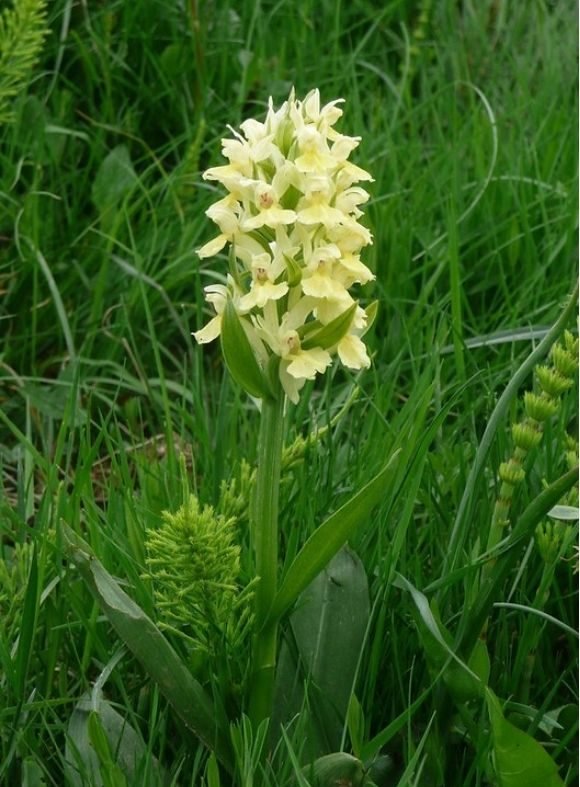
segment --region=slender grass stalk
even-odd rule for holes
[[[277,620],[271,620],[264,626],[268,610],[277,591],[278,577],[278,510],[281,460],[283,441],[283,410],[285,398],[280,387],[277,398],[263,398],[258,448],[258,462],[255,492],[251,508],[251,525],[255,556],[256,574],[260,578],[255,597],[255,620],[256,632],[253,645],[253,669],[250,708],[250,717],[256,726],[271,713],[277,641]]]

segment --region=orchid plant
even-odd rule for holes
[[[361,138],[342,135],[334,127],[341,116],[340,99],[322,106],[317,88],[300,101],[294,93],[276,110],[271,99],[264,123],[251,118],[241,124],[242,135],[232,128],[233,138],[222,139],[222,151],[228,163],[205,171],[203,178],[222,185],[228,193],[205,212],[221,232],[197,251],[202,260],[229,248],[229,271],[226,283],[207,286],[206,297],[216,314],[195,336],[200,345],[221,337],[225,359],[232,375],[249,393],[261,399],[261,424],[255,500],[251,517],[253,547],[257,577],[253,679],[250,714],[257,723],[271,714],[277,645],[277,618],[269,616],[270,605],[278,590],[278,498],[285,398],[296,404],[305,382],[326,371],[335,355],[349,369],[360,370],[371,365],[362,337],[372,321],[375,308],[364,310],[348,290],[355,284],[364,284],[375,278],[359,254],[373,240],[370,232],[359,220],[369,194],[356,183],[373,181],[369,173],[348,160]]]
[[[372,241],[371,233],[359,220],[369,193],[357,184],[372,181],[371,175],[348,159],[361,140],[338,132],[334,127],[342,115],[341,98],[322,106],[318,89],[301,101],[293,94],[276,110],[271,99],[265,120],[248,119],[221,144],[227,164],[206,170],[203,177],[228,192],[205,212],[220,232],[197,251],[201,260],[228,251],[229,265],[222,283],[207,286],[204,293],[213,313],[206,325],[193,334],[201,346],[219,337],[227,366],[234,380],[254,399],[260,412],[257,468],[246,478],[253,576],[244,584],[238,576],[240,547],[235,544],[234,520],[188,496],[176,514],[166,513],[159,529],[147,537],[147,577],[152,583],[155,603],[164,620],[153,622],[106,572],[83,541],[69,529],[64,530],[72,558],[94,592],[113,626],[169,699],[179,716],[213,752],[213,763],[232,773],[236,768],[236,734],[226,726],[233,721],[261,741],[261,759],[268,755],[264,732],[272,716],[280,621],[292,611],[300,595],[318,578],[383,496],[386,482],[392,479],[399,450],[394,449],[383,469],[317,528],[280,576],[278,511],[281,470],[286,460],[300,454],[308,439],[284,448],[284,416],[288,401],[297,404],[304,384],[329,368],[335,355],[349,370],[363,370],[371,363],[363,338],[376,316],[376,302],[364,309],[350,290],[375,279],[360,254]],[[244,639],[247,631],[252,646],[247,691],[234,718],[223,721],[223,707],[215,705],[199,673],[204,664],[220,658],[220,640]],[[363,783],[363,763],[342,751],[313,762],[314,775],[333,780],[351,774]],[[185,661],[174,649],[165,633],[178,636],[190,651]],[[363,602],[368,609],[368,589],[361,563]],[[235,490],[226,488],[225,500],[235,496]]]
[[[279,501],[282,467],[300,456],[306,440],[284,449],[284,426],[288,401],[297,404],[306,382],[327,371],[335,356],[347,368],[358,372],[371,366],[364,338],[376,315],[376,303],[363,309],[351,289],[375,279],[360,255],[374,239],[359,219],[370,194],[358,184],[372,182],[371,174],[348,160],[361,140],[334,129],[342,114],[341,99],[322,105],[318,89],[299,101],[293,92],[277,110],[271,100],[264,122],[249,118],[221,144],[227,163],[207,170],[202,177],[226,191],[206,212],[220,232],[197,251],[203,261],[227,251],[228,269],[221,282],[204,288],[212,316],[193,336],[201,346],[218,339],[231,376],[256,403],[260,419],[257,467],[244,470],[241,487],[225,484],[221,508],[203,507],[189,492],[177,514],[164,513],[162,526],[147,536],[147,579],[152,581],[155,606],[166,618],[155,623],[105,570],[80,536],[63,526],[71,557],[122,640],[138,658],[184,722],[211,751],[207,767],[207,785],[220,785],[220,770],[231,775],[257,772],[282,740],[297,775],[301,768],[274,703],[276,675],[282,673],[284,649],[279,649],[279,626],[287,616],[302,613],[302,630],[316,624],[317,605],[308,607],[306,596],[329,566],[375,507],[402,475],[413,476],[404,463],[404,436],[396,439],[384,467],[325,521],[282,563],[279,558]],[[510,548],[533,534],[538,521],[575,483],[573,470],[547,488],[525,512],[495,559],[483,572],[481,589],[474,602],[465,607],[455,645],[425,596],[394,571],[394,585],[410,593],[417,608],[419,634],[431,665],[448,690],[439,703],[439,725],[450,726],[455,703],[469,731],[472,727],[472,708],[485,697],[496,742],[496,771],[510,770],[512,754],[519,749],[550,777],[542,784],[561,784],[554,763],[534,739],[508,725],[496,695],[488,688],[489,662],[485,643],[478,641],[496,594],[518,553]],[[312,782],[321,785],[387,783],[388,756],[379,756],[392,725],[363,746],[362,712],[351,689],[356,677],[356,666],[347,679],[346,700],[338,713],[341,730],[348,727],[356,757],[343,752],[344,736],[330,753],[309,756]],[[465,535],[460,525],[495,430],[520,384],[561,334],[576,302],[577,290],[555,325],[522,366],[497,405],[485,435],[449,541],[454,548]],[[539,438],[537,407],[514,432],[516,459],[501,466],[502,489],[490,533],[490,555],[497,547],[515,483],[521,481],[520,458]],[[555,369],[538,372],[544,393],[541,403],[571,387],[578,347],[570,335],[552,357]],[[227,702],[208,687],[212,671],[230,674],[229,651],[249,645],[249,668]],[[237,541],[236,524],[249,514],[250,554]],[[428,446],[453,402],[439,413],[423,437]],[[368,584],[361,564],[357,591],[368,611]],[[341,637],[341,650],[354,630],[355,611]],[[189,649],[187,659],[172,646],[172,634]],[[241,563],[250,567],[250,576],[240,577]],[[347,603],[351,587],[339,603]],[[252,759],[240,764],[248,750]]]

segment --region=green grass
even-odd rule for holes
[[[201,350],[190,335],[206,321],[202,287],[224,275],[225,260],[198,260],[194,250],[212,236],[204,211],[217,196],[200,172],[220,162],[220,138],[244,118],[263,115],[269,95],[280,103],[294,84],[299,96],[318,86],[324,99],[346,98],[341,131],[363,137],[354,160],[375,176],[367,217],[375,238],[364,259],[378,277],[360,294],[381,303],[370,341],[374,366],[358,378],[333,368],[288,411],[287,442],[328,424],[357,384],[360,394],[336,426],[309,448],[282,488],[282,557],[287,563],[315,526],[381,467],[395,443],[404,446],[397,495],[389,495],[351,544],[364,563],[371,589],[372,615],[354,690],[364,712],[365,741],[402,716],[385,749],[395,761],[391,784],[430,784],[424,753],[436,739],[425,735],[438,701],[436,687],[418,708],[411,706],[432,683],[409,596],[393,584],[396,571],[440,604],[442,620],[453,633],[474,588],[472,563],[483,551],[496,497],[499,465],[511,452],[509,425],[521,412],[514,398],[495,435],[449,574],[451,532],[477,449],[496,402],[535,343],[529,330],[550,327],[574,285],[577,247],[576,20],[571,3],[532,2],[300,1],[75,4],[57,0],[49,5],[50,34],[28,89],[15,100],[15,121],[0,128],[0,552],[0,784],[75,784],[64,771],[67,730],[74,707],[122,647],[74,568],[67,562],[57,529],[61,520],[83,535],[105,566],[148,613],[155,615],[151,588],[145,577],[145,532],[183,501],[182,463],[202,503],[218,504],[221,480],[237,476],[242,459],[256,459],[258,412],[226,375],[217,345]],[[520,607],[497,606],[489,620],[490,685],[500,698],[532,708],[523,726],[545,744],[568,785],[577,782],[577,720],[550,738],[539,726],[543,713],[578,702],[577,638]],[[206,771],[207,752],[185,730],[130,653],[123,653],[104,685],[104,695],[143,737],[146,751],[166,768],[167,783],[200,785]],[[577,582],[570,548],[557,563],[543,599],[536,598],[545,568],[532,541],[522,544],[517,565],[507,578],[497,602],[541,607],[564,625],[577,631]],[[569,393],[547,432],[513,505],[516,518],[563,470],[564,434],[576,430],[577,391]],[[489,736],[481,716],[478,747],[462,742],[460,727],[440,747],[454,746],[448,786],[486,784]],[[296,776],[284,743],[264,784],[290,784]],[[527,694],[521,683],[531,641],[537,654]],[[288,729],[289,743],[300,758],[300,725]],[[140,774],[130,784],[158,784],[153,775]]]

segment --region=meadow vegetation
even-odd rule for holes
[[[45,18],[39,0],[3,4],[0,31],[0,785],[307,785],[316,783],[305,767],[316,757],[342,750],[365,763],[365,773],[327,784],[526,786],[577,783],[578,688],[577,487],[578,388],[573,367],[543,420],[523,393],[551,387],[549,370],[578,355],[575,290],[577,274],[577,31],[574,4],[544,0],[384,0],[260,0],[47,2]],[[243,598],[228,601],[240,624],[211,638],[223,612],[188,623],[174,577],[160,592],[154,585],[155,542],[182,505],[214,506],[224,540],[213,556],[215,577],[226,564],[251,584],[247,544],[248,501],[257,451],[258,411],[226,372],[217,344],[201,349],[192,337],[209,319],[202,287],[225,279],[227,257],[200,260],[195,251],[216,234],[204,212],[220,195],[200,174],[220,161],[220,139],[247,117],[264,118],[269,95],[278,106],[294,86],[299,97],[317,86],[324,100],[346,99],[340,131],[363,138],[352,159],[375,177],[364,218],[375,238],[362,257],[377,278],[359,291],[364,304],[377,300],[380,310],[367,340],[373,366],[356,375],[336,365],[303,392],[286,414],[280,520],[282,573],[317,526],[401,451],[378,504],[349,540],[351,561],[364,568],[369,595],[350,586],[328,600],[328,621],[299,616],[282,630],[277,727],[284,721],[283,736],[248,722]],[[210,756],[111,625],[69,551],[75,534],[163,632],[215,701],[230,737],[225,758]],[[312,669],[310,695],[291,695],[292,653],[314,631],[325,664]],[[522,746],[540,777],[514,776],[501,750],[511,750],[516,728],[528,734]],[[352,674],[339,727],[327,704],[346,674]],[[465,660],[494,694],[474,691],[450,652]],[[518,453],[522,437],[514,425],[532,421],[543,435]],[[9,41],[26,39],[26,30],[36,32],[19,60],[6,54]],[[167,566],[184,553],[163,541]],[[554,771],[529,743],[530,737],[549,755]],[[201,535],[211,544],[210,523]]]

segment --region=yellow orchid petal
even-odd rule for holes
[[[287,370],[290,375],[297,379],[313,379],[317,373],[323,373],[331,362],[331,357],[328,352],[320,348],[313,348],[310,350],[300,350],[295,354],[288,356],[287,360],[290,360]]]
[[[197,250],[197,254],[199,258],[207,258],[213,256],[223,249],[228,241],[228,237],[224,234],[221,234],[216,237]]]
[[[371,362],[364,342],[357,336],[353,334],[348,334],[340,341],[337,347],[337,352],[342,363],[349,368],[354,369],[368,368]]]
[[[213,318],[200,330],[192,334],[198,344],[206,344],[216,339],[221,333],[222,315],[218,314]]]

